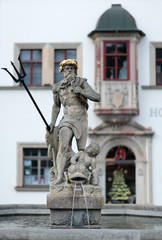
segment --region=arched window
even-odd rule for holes
[[[136,201],[135,179],[135,156],[131,149],[125,146],[120,145],[122,146],[117,146],[111,149],[108,153],[106,157],[106,203],[135,203]]]

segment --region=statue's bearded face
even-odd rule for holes
[[[71,78],[72,76],[72,79],[75,75],[75,67],[72,65],[66,65],[64,68],[63,72],[64,78]]]

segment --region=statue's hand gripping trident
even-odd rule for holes
[[[16,68],[13,62],[11,60],[11,65],[12,65],[18,77],[17,79],[9,72],[7,68],[1,68],[4,70],[7,72],[8,72],[8,73],[16,83],[19,83],[20,82],[24,87],[29,95],[31,99],[38,111],[40,115],[46,126],[48,131],[50,131],[51,128],[50,127],[44,117],[38,106],[26,85],[24,81],[25,76],[26,78],[26,73],[24,69],[23,65],[21,61],[20,54],[18,58],[20,65],[20,74],[19,72]]]

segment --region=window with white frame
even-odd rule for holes
[[[35,190],[48,189],[50,181],[50,170],[53,165],[52,161],[48,159],[47,151],[48,153],[47,148],[45,144],[18,144],[18,150],[17,171],[17,183],[16,190],[28,190],[30,189]]]
[[[153,86],[157,86],[157,88],[162,85],[162,42],[151,42],[150,45],[150,85]]]
[[[52,166],[52,162],[48,159],[47,152],[47,148],[40,148],[42,149],[36,148],[24,148],[23,151],[23,167],[24,173],[23,182],[23,186],[34,185],[44,185],[49,184],[50,173],[50,169]]]
[[[62,60],[70,58],[77,59],[79,65],[78,74],[81,77],[82,69],[82,45],[79,43],[49,43],[51,44],[43,43],[16,43],[14,49],[14,64],[18,69],[18,57],[21,52],[21,59],[27,75],[25,79],[26,84],[30,86],[47,86],[52,85],[62,79],[62,75],[59,71],[59,64]]]

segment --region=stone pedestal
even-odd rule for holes
[[[51,228],[86,228],[90,227],[95,228],[100,227],[101,213],[101,209],[103,208],[104,202],[103,198],[101,195],[101,190],[99,186],[87,185],[83,185],[83,189],[81,184],[77,184],[75,190],[73,184],[66,184],[63,186],[50,186],[50,193],[47,197],[47,206],[50,210]]]

